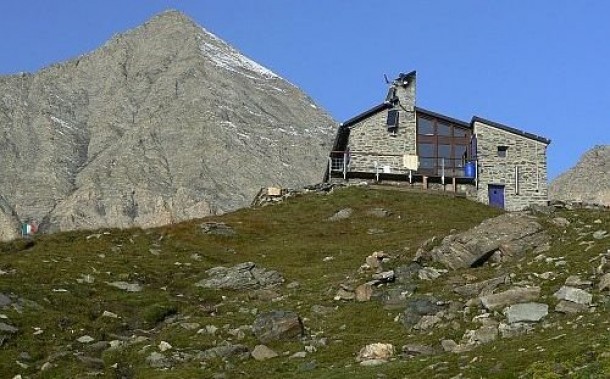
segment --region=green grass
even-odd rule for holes
[[[0,348],[0,373],[5,377],[60,378],[89,377],[79,355],[102,358],[105,364],[101,378],[200,378],[223,372],[229,377],[274,378],[370,378],[382,374],[389,378],[416,377],[451,377],[463,372],[464,377],[524,377],[543,378],[579,369],[589,377],[604,377],[610,362],[601,356],[609,342],[604,315],[586,314],[580,322],[594,325],[573,330],[568,316],[551,314],[546,322],[558,324],[521,338],[503,339],[464,354],[447,354],[396,360],[380,367],[365,368],[354,362],[355,355],[366,343],[391,342],[398,349],[410,342],[436,345],[447,336],[458,339],[471,322],[459,319],[460,330],[448,328],[427,332],[410,332],[394,319],[401,311],[387,311],[378,303],[333,302],[333,297],[341,283],[356,285],[367,281],[371,274],[358,271],[366,256],[380,250],[392,256],[391,267],[409,263],[421,243],[434,236],[441,238],[451,232],[466,230],[500,211],[467,200],[405,192],[351,187],[326,195],[299,196],[277,205],[243,210],[205,220],[224,222],[236,230],[236,236],[202,235],[198,220],[150,230],[133,229],[72,232],[41,236],[30,242],[21,240],[0,244],[0,269],[11,274],[0,276],[0,292],[28,300],[19,307],[0,310],[20,331]],[[307,332],[328,341],[304,359],[290,359],[287,355],[305,349],[302,342],[272,342],[267,345],[280,353],[280,357],[262,362],[235,359],[177,363],[170,371],[150,368],[145,360],[162,340],[171,343],[173,352],[190,353],[212,347],[223,340],[254,347],[259,342],[247,331],[241,341],[227,331],[252,323],[255,316],[244,309],[262,312],[274,309],[294,310],[304,319]],[[498,268],[490,266],[453,272],[434,282],[420,283],[419,293],[431,292],[445,300],[459,300],[447,282],[467,272],[485,280],[506,271],[514,272],[518,280],[526,280],[530,272],[557,271],[557,278],[542,285],[547,297],[572,273],[580,272],[583,279],[590,275],[592,264],[587,261],[606,250],[601,241],[585,253],[574,227],[565,232],[542,217],[555,242],[546,256],[565,256],[571,265],[559,270],[529,256]],[[213,291],[194,286],[211,266],[228,266],[247,261],[282,273],[287,282],[278,288],[282,300],[273,302],[255,299],[246,291]],[[148,338],[116,351],[92,351],[75,340],[85,334],[104,341],[137,335]],[[574,225],[591,225],[598,218],[610,225],[607,212],[565,212]],[[115,281],[138,282],[145,289],[131,294],[106,284]],[[180,327],[185,322],[219,327],[215,336]],[[348,206],[355,211],[349,219],[333,222],[326,220],[337,211]],[[311,312],[312,304],[338,308],[324,317]],[[378,218],[367,215],[368,209],[383,208],[391,212],[390,217]],[[52,368],[41,373],[40,367],[52,357]],[[116,313],[120,318],[101,317],[104,311]],[[26,351],[32,358],[25,362],[18,356]],[[286,283],[299,282],[298,288],[286,288]],[[216,314],[203,310],[216,305]],[[559,333],[567,334],[559,340],[551,340]],[[28,369],[17,365],[16,360],[28,364]],[[94,279],[93,283],[80,282],[83,278]],[[315,360],[315,367],[302,367]],[[368,233],[371,228],[383,233]]]

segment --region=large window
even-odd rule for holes
[[[462,124],[431,115],[425,114],[419,114],[417,118],[417,152],[420,162],[420,171],[424,174],[435,176],[450,176],[461,177],[465,176],[464,167],[470,156],[471,131],[467,125]]]

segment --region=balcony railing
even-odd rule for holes
[[[349,172],[364,172],[377,175],[390,173],[395,174],[424,175],[429,177],[468,178],[474,178],[475,174],[474,164],[463,158],[418,157],[419,163],[418,169],[411,172],[402,165],[402,155],[398,154],[387,154],[367,152],[360,153],[356,152],[332,151],[329,157],[329,174],[332,176],[339,174],[346,178]],[[385,163],[377,165],[377,160],[374,165],[369,168],[357,168],[351,167],[350,162],[352,158],[356,161],[357,157],[360,156],[373,156],[383,158],[391,158],[395,160],[396,167],[393,164],[389,166]]]

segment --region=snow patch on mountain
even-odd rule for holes
[[[209,36],[211,40],[210,42],[203,42],[201,45],[201,51],[217,66],[243,75],[255,79],[243,72],[243,69],[268,79],[282,79],[278,75],[263,66],[248,58],[236,50],[225,43],[217,36],[203,28],[203,32]]]

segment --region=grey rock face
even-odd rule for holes
[[[548,305],[541,303],[521,303],[512,305],[506,309],[505,314],[507,318],[508,323],[510,324],[522,322],[538,322],[543,318],[548,315]]]
[[[304,327],[300,318],[296,313],[289,311],[283,311],[279,310],[263,313],[257,316],[252,327],[254,333],[261,343],[265,343],[276,340],[287,340],[296,339],[304,335]]]
[[[429,296],[423,296],[411,299],[407,301],[406,309],[403,313],[403,324],[408,328],[415,326],[421,320],[423,316],[429,315],[433,315],[444,309],[440,302],[436,298]]]
[[[275,271],[257,267],[254,262],[245,262],[229,268],[221,267],[217,267],[207,270],[206,272],[210,278],[202,280],[195,285],[206,288],[227,289],[233,289],[237,290],[244,289],[253,289],[262,288],[275,285],[282,283],[284,279],[281,274]]]
[[[293,188],[320,181],[326,166],[326,158],[335,130],[333,120],[296,87],[248,58],[180,13],[171,11],[157,16],[138,28],[116,36],[99,49],[66,62],[49,67],[34,74],[20,74],[0,77],[0,168],[0,194],[17,216],[0,206],[0,239],[13,238],[15,220],[35,219],[42,223],[43,230],[50,231],[105,227],[154,226],[221,213],[247,205],[259,189],[270,184]]]
[[[584,154],[575,166],[552,181],[549,187],[549,196],[551,200],[567,201],[568,202],[573,201],[610,206],[610,145],[598,145],[593,148]]]
[[[0,308],[10,305],[12,302],[12,300],[6,295],[2,293],[0,293]]]
[[[563,286],[556,292],[555,292],[553,296],[560,300],[564,300],[573,302],[579,304],[586,305],[590,305],[592,301],[592,295],[586,291],[581,289],[576,288],[567,286]]]
[[[491,294],[494,289],[501,284],[510,284],[510,275],[504,275],[499,277],[486,280],[474,283],[467,284],[455,287],[453,291],[463,296],[468,296],[470,297],[482,294],[484,295]]]
[[[252,356],[255,360],[260,361],[269,359],[277,357],[279,355],[275,351],[264,345],[256,345],[252,352],[251,353]]]
[[[250,351],[248,347],[244,345],[234,344],[225,344],[208,349],[197,354],[196,359],[201,360],[207,360],[217,358],[227,358],[232,357],[245,358],[250,355]]]
[[[427,252],[422,252],[420,259],[438,262],[451,269],[474,267],[482,264],[493,255],[499,252],[502,258],[517,256],[529,250],[537,247],[548,241],[548,236],[544,231],[542,227],[534,218],[522,213],[507,213],[496,217],[486,220],[479,225],[465,232],[445,237],[440,245]]]
[[[486,295],[480,297],[481,302],[484,307],[489,310],[495,310],[508,305],[525,302],[536,300],[540,295],[541,291],[540,287],[534,286],[536,287],[522,288],[518,287],[494,294]]]

